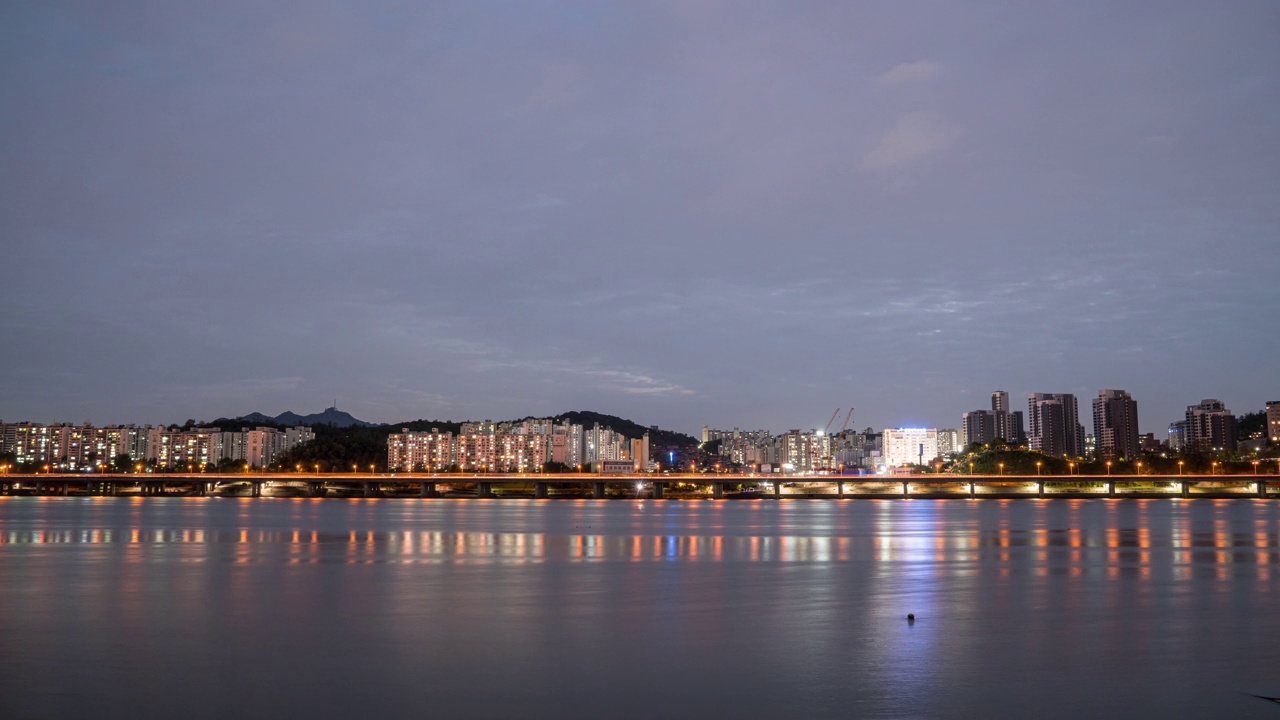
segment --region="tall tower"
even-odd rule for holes
[[[1103,389],[1093,401],[1094,433],[1099,457],[1106,459],[1132,459],[1137,457],[1139,452],[1137,403],[1129,394],[1122,390]]]

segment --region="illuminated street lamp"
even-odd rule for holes
[[[1074,462],[1069,462],[1069,473],[1070,475],[1074,475],[1074,469],[1075,465]]]
[[[1178,463],[1179,471],[1179,475],[1183,475],[1183,470],[1184,462],[1183,460],[1179,460]]]
[[[998,464],[1000,477],[1001,476],[1003,475],[1003,471],[1004,463],[1002,462]]]
[[[1037,476],[1041,476],[1041,471],[1042,461],[1038,461],[1036,462],[1037,472]]]
[[[375,470],[375,464],[371,463],[369,466],[371,475],[374,474]]]
[[[1111,472],[1112,461],[1108,460],[1109,461],[1106,461],[1107,474],[1108,476],[1112,473]]]
[[[1252,461],[1252,462],[1254,469],[1254,475],[1258,475],[1258,471],[1259,461],[1257,460]]]
[[[1136,464],[1136,474],[1141,475],[1142,469],[1142,463],[1143,462],[1139,461]]]
[[[1216,468],[1219,462],[1215,461],[1211,461],[1211,475],[1216,475]]]

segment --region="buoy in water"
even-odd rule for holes
[[[915,616],[912,612],[907,615],[907,619],[910,623],[915,621]]]

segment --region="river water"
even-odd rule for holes
[[[1280,705],[1254,696],[1280,693],[1280,503],[1254,500],[755,500],[729,501],[341,500],[188,498],[7,498],[0,500],[0,718],[235,717],[643,718],[1280,717]]]

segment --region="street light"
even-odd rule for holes
[[[1183,469],[1184,461],[1179,459],[1178,463],[1179,471],[1179,472],[1180,477],[1183,473]]]
[[[1141,461],[1137,461],[1136,466],[1136,474],[1141,475],[1142,463]]]
[[[1219,462],[1215,461],[1211,461],[1211,475],[1216,475],[1216,468]]]
[[[1108,460],[1107,462],[1106,460],[1107,475],[1109,476],[1111,473],[1111,469],[1112,461]]]
[[[1252,462],[1254,469],[1254,475],[1258,475],[1258,471],[1259,461],[1257,460],[1252,461]]]
[[[1036,462],[1037,472],[1037,476],[1041,476],[1041,471],[1042,461],[1038,461]]]
[[[1074,462],[1069,462],[1069,473],[1070,475],[1074,475],[1074,466],[1075,466]]]
[[[1003,474],[1003,471],[1004,463],[1003,462],[999,463],[998,462],[1000,476],[1004,475]]]

